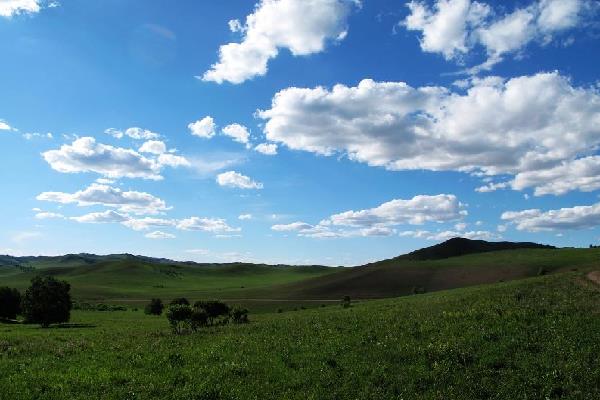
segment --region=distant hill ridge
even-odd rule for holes
[[[541,244],[530,242],[510,242],[506,241],[498,242],[490,242],[483,240],[473,240],[465,238],[456,237],[439,244],[414,251],[399,257],[411,260],[434,260],[460,256],[477,253],[481,253],[495,251],[521,249],[555,249],[555,246]]]

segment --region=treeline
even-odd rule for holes
[[[218,300],[196,301],[192,306],[187,298],[176,298],[171,301],[166,312],[166,316],[173,332],[179,334],[190,332],[194,332],[204,327],[227,324],[231,322],[236,324],[240,324],[249,322],[247,309],[238,307],[231,307],[227,304]],[[145,313],[151,315],[162,315],[165,307],[161,299],[153,298],[145,308]]]

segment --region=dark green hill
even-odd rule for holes
[[[339,299],[346,295],[356,298],[379,298],[394,297],[418,293],[436,291],[519,279],[574,269],[600,268],[600,249],[521,248],[512,250],[488,251],[460,256],[430,260],[418,260],[403,256],[358,267],[343,269],[336,273],[286,285],[271,289],[271,293],[263,296],[300,299]]]
[[[554,246],[538,244],[531,242],[490,242],[483,240],[474,240],[457,237],[436,245],[414,251],[400,257],[405,259],[414,260],[432,260],[448,258],[470,254],[504,250],[527,249],[555,249]]]

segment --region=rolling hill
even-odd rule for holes
[[[117,302],[144,302],[151,297],[171,298],[183,296],[194,298],[212,297],[243,302],[260,301],[334,301],[346,295],[365,299],[394,297],[518,279],[578,268],[591,268],[600,264],[600,249],[560,249],[533,243],[489,242],[455,238],[443,243],[390,259],[352,268],[333,268],[321,266],[293,266],[238,263],[220,264],[205,264],[122,254],[102,256],[90,254],[72,254],[56,257],[20,257],[0,256],[0,284],[24,289],[35,274],[52,275],[71,283],[74,297],[79,300]]]

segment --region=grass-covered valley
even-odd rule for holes
[[[595,399],[600,397],[600,289],[594,272],[600,270],[600,250],[594,249],[521,248],[480,252],[451,249],[457,242],[446,242],[443,256],[413,254],[359,267],[347,268],[272,266],[243,264],[205,265],[129,256],[92,257],[68,256],[62,264],[59,259],[24,260],[0,267],[0,285],[24,289],[33,275],[51,276],[71,283],[74,303],[105,303],[125,305],[125,311],[72,310],[70,322],[42,328],[35,324],[0,322],[0,399],[489,399]],[[145,315],[143,307],[153,296],[165,300],[184,296],[191,300],[219,299],[250,309],[249,324],[217,324],[183,334],[174,334],[165,316]],[[340,298],[350,296],[351,306],[341,307]]]

